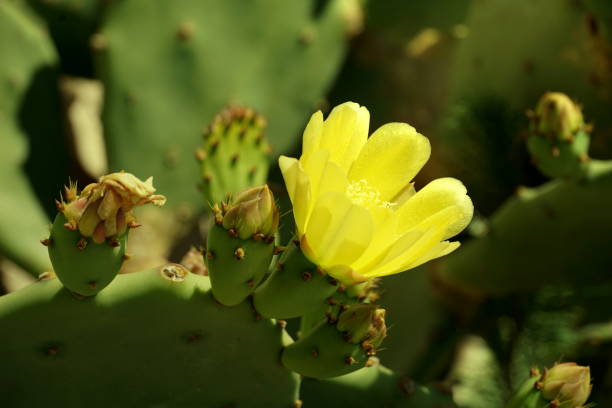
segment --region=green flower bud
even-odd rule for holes
[[[543,397],[548,400],[557,402],[559,408],[572,408],[581,407],[586,403],[592,388],[589,367],[580,366],[575,363],[564,363],[558,364],[546,371],[539,386]]]
[[[374,351],[381,343],[386,336],[385,314],[385,310],[375,305],[362,303],[360,304],[354,304],[350,306],[340,314],[337,324],[337,330],[347,333],[345,337],[347,341],[358,344],[361,343],[370,351]]]
[[[532,119],[532,130],[549,138],[568,141],[573,139],[574,134],[584,126],[583,116],[580,107],[576,104],[565,94],[556,92],[550,92],[543,95],[539,101]]]
[[[247,239],[257,234],[261,234],[266,237],[273,236],[276,232],[278,228],[279,218],[279,210],[275,203],[273,194],[266,184],[262,186],[247,188],[236,195],[231,201],[223,217],[222,224],[226,230],[234,229],[241,239]]]

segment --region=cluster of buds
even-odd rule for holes
[[[234,235],[242,239],[247,239],[252,238],[256,240],[273,240],[279,224],[279,211],[277,207],[272,193],[267,185],[252,187],[242,191],[230,198],[229,203],[223,202],[220,209],[217,204],[213,209],[216,224],[221,226]]]
[[[592,387],[589,367],[580,366],[573,362],[557,364],[548,370],[541,376],[541,380],[536,383],[536,387],[541,393],[545,400],[551,401],[550,406],[556,408],[583,408],[588,400]]]
[[[348,306],[339,316],[336,328],[344,334],[344,339],[350,343],[361,344],[365,352],[370,356],[374,355],[376,351],[386,336],[387,332],[385,321],[385,309],[383,309],[371,304],[358,303]]]
[[[101,177],[97,183],[88,184],[78,195],[76,184],[72,183],[65,188],[65,195],[61,201],[56,201],[58,211],[64,214],[67,221],[64,225],[69,230],[78,231],[84,237],[91,238],[96,243],[102,243],[108,240],[111,244],[116,237],[125,233],[128,227],[135,227],[139,226],[132,211],[135,207],[150,203],[159,206],[165,205],[166,199],[163,195],[154,195],[155,189],[152,184],[152,176],[143,182],[132,174],[122,171]]]

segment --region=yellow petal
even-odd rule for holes
[[[406,201],[397,211],[399,218],[398,230],[400,233],[415,228],[424,229],[436,223],[445,223],[446,231],[442,238],[444,240],[461,232],[470,223],[473,213],[473,205],[466,193],[466,188],[459,180],[452,178],[440,178],[431,182]]]
[[[373,231],[373,223],[370,215],[366,209],[351,202],[344,194],[335,192],[328,192],[317,199],[307,224],[305,238],[311,253],[311,261],[325,268],[340,265],[349,265],[361,255],[370,243]]]
[[[304,163],[303,168],[307,174],[311,186],[312,200],[316,201],[317,197],[329,191],[334,191],[343,193],[346,191],[348,184],[345,172],[334,162],[329,161],[330,155],[328,151],[323,149],[315,152],[311,155],[309,160]]]
[[[307,161],[312,154],[318,150],[320,144],[323,128],[323,115],[320,111],[316,111],[311,117],[303,133],[302,156],[300,160]]]
[[[366,142],[368,133],[369,121],[369,112],[365,107],[361,107],[357,104],[352,102],[346,102],[334,108],[324,123],[319,149],[327,149],[330,153],[330,160],[336,163],[343,169],[348,170]]]
[[[281,156],[279,159],[279,164],[292,205],[297,229],[300,235],[304,234],[306,222],[308,218],[312,204],[311,201],[311,188],[308,176],[301,167],[298,159]]]
[[[368,269],[368,266],[381,260],[387,251],[398,238],[396,233],[397,227],[397,218],[394,210],[383,208],[379,208],[370,210],[374,220],[375,230],[372,241],[362,256],[353,263],[352,267],[356,270]]]
[[[444,241],[437,244],[420,257],[415,260],[411,263],[404,266],[405,270],[415,268],[431,260],[436,259],[449,254],[456,250],[460,246],[460,242],[456,241],[452,242]]]
[[[444,232],[444,228],[439,227],[430,229],[427,231],[409,231],[399,240],[393,245],[383,259],[369,270],[365,271],[358,271],[362,274],[370,278],[397,273],[407,269],[407,265],[409,265],[426,254],[430,249],[438,244]]]
[[[368,184],[380,192],[382,201],[391,201],[402,189],[406,187],[427,161],[430,155],[430,147],[429,140],[406,123],[390,123],[382,126],[371,135],[349,172],[349,181],[367,180]]]

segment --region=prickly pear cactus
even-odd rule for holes
[[[278,363],[282,347],[290,341],[282,326],[271,320],[258,318],[256,312],[246,303],[233,307],[222,306],[211,297],[209,278],[190,273],[181,265],[169,264],[150,270],[117,277],[114,282],[94,298],[79,300],[66,291],[57,279],[39,282],[22,291],[2,297],[0,301],[0,325],[3,329],[3,346],[0,357],[3,362],[0,377],[4,405],[15,407],[50,406],[79,407],[188,406],[291,407],[298,398],[299,377]],[[28,336],[19,335],[27,329]]]
[[[106,87],[104,122],[111,169],[130,168],[137,173],[154,175],[160,189],[175,197],[168,204],[169,209],[181,206],[202,207],[201,199],[191,183],[194,167],[192,156],[200,141],[200,134],[223,107],[229,104],[248,105],[268,119],[267,135],[274,152],[281,153],[292,147],[306,115],[324,94],[343,57],[346,38],[343,1],[330,1],[317,11],[314,1],[304,0],[288,3],[282,0],[245,2],[233,0],[224,2],[193,0],[163,1],[135,0],[116,4],[110,8],[93,40],[97,71]]]
[[[48,219],[44,212],[45,207],[38,203],[36,187],[40,187],[37,193],[43,195],[59,187],[56,183],[58,177],[66,179],[63,173],[65,154],[62,141],[48,142],[59,134],[59,100],[55,86],[57,78],[54,66],[57,62],[57,56],[46,33],[18,7],[9,1],[2,1],[0,5],[0,37],[12,40],[0,42],[0,88],[2,95],[0,99],[0,191],[2,198],[2,210],[0,214],[0,254],[10,259],[35,275],[45,271],[50,264],[43,248],[35,243],[44,237]],[[46,154],[55,156],[54,168],[59,171],[55,174],[48,171]],[[33,184],[29,177],[33,177]]]

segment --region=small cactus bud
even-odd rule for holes
[[[266,184],[262,186],[249,188],[238,193],[230,203],[227,211],[223,218],[223,227],[228,230],[233,229],[236,231],[241,239],[247,239],[256,234],[263,234],[268,237],[275,234],[278,228],[279,218],[279,211],[274,201],[274,196]]]
[[[532,128],[535,132],[550,138],[554,138],[559,140],[570,141],[575,133],[584,126],[583,116],[580,107],[576,104],[565,94],[556,92],[549,92],[542,96],[537,105],[533,119]]]
[[[541,382],[541,393],[544,398],[551,401],[558,401],[559,407],[568,408],[582,407],[587,401],[592,388],[589,367],[580,366],[575,363],[561,363],[554,366],[550,369],[546,370]]]
[[[585,174],[588,167],[588,151],[590,142],[589,127],[585,125],[580,107],[571,100],[567,95],[560,93],[546,93],[541,98],[534,111],[529,112],[530,124],[527,146],[534,162],[543,174],[553,178],[557,177],[579,179]]]
[[[337,324],[338,330],[346,333],[346,338],[349,342],[356,343],[367,343],[368,348],[375,350],[386,336],[385,310],[375,305],[367,304],[353,304],[340,314]]]

